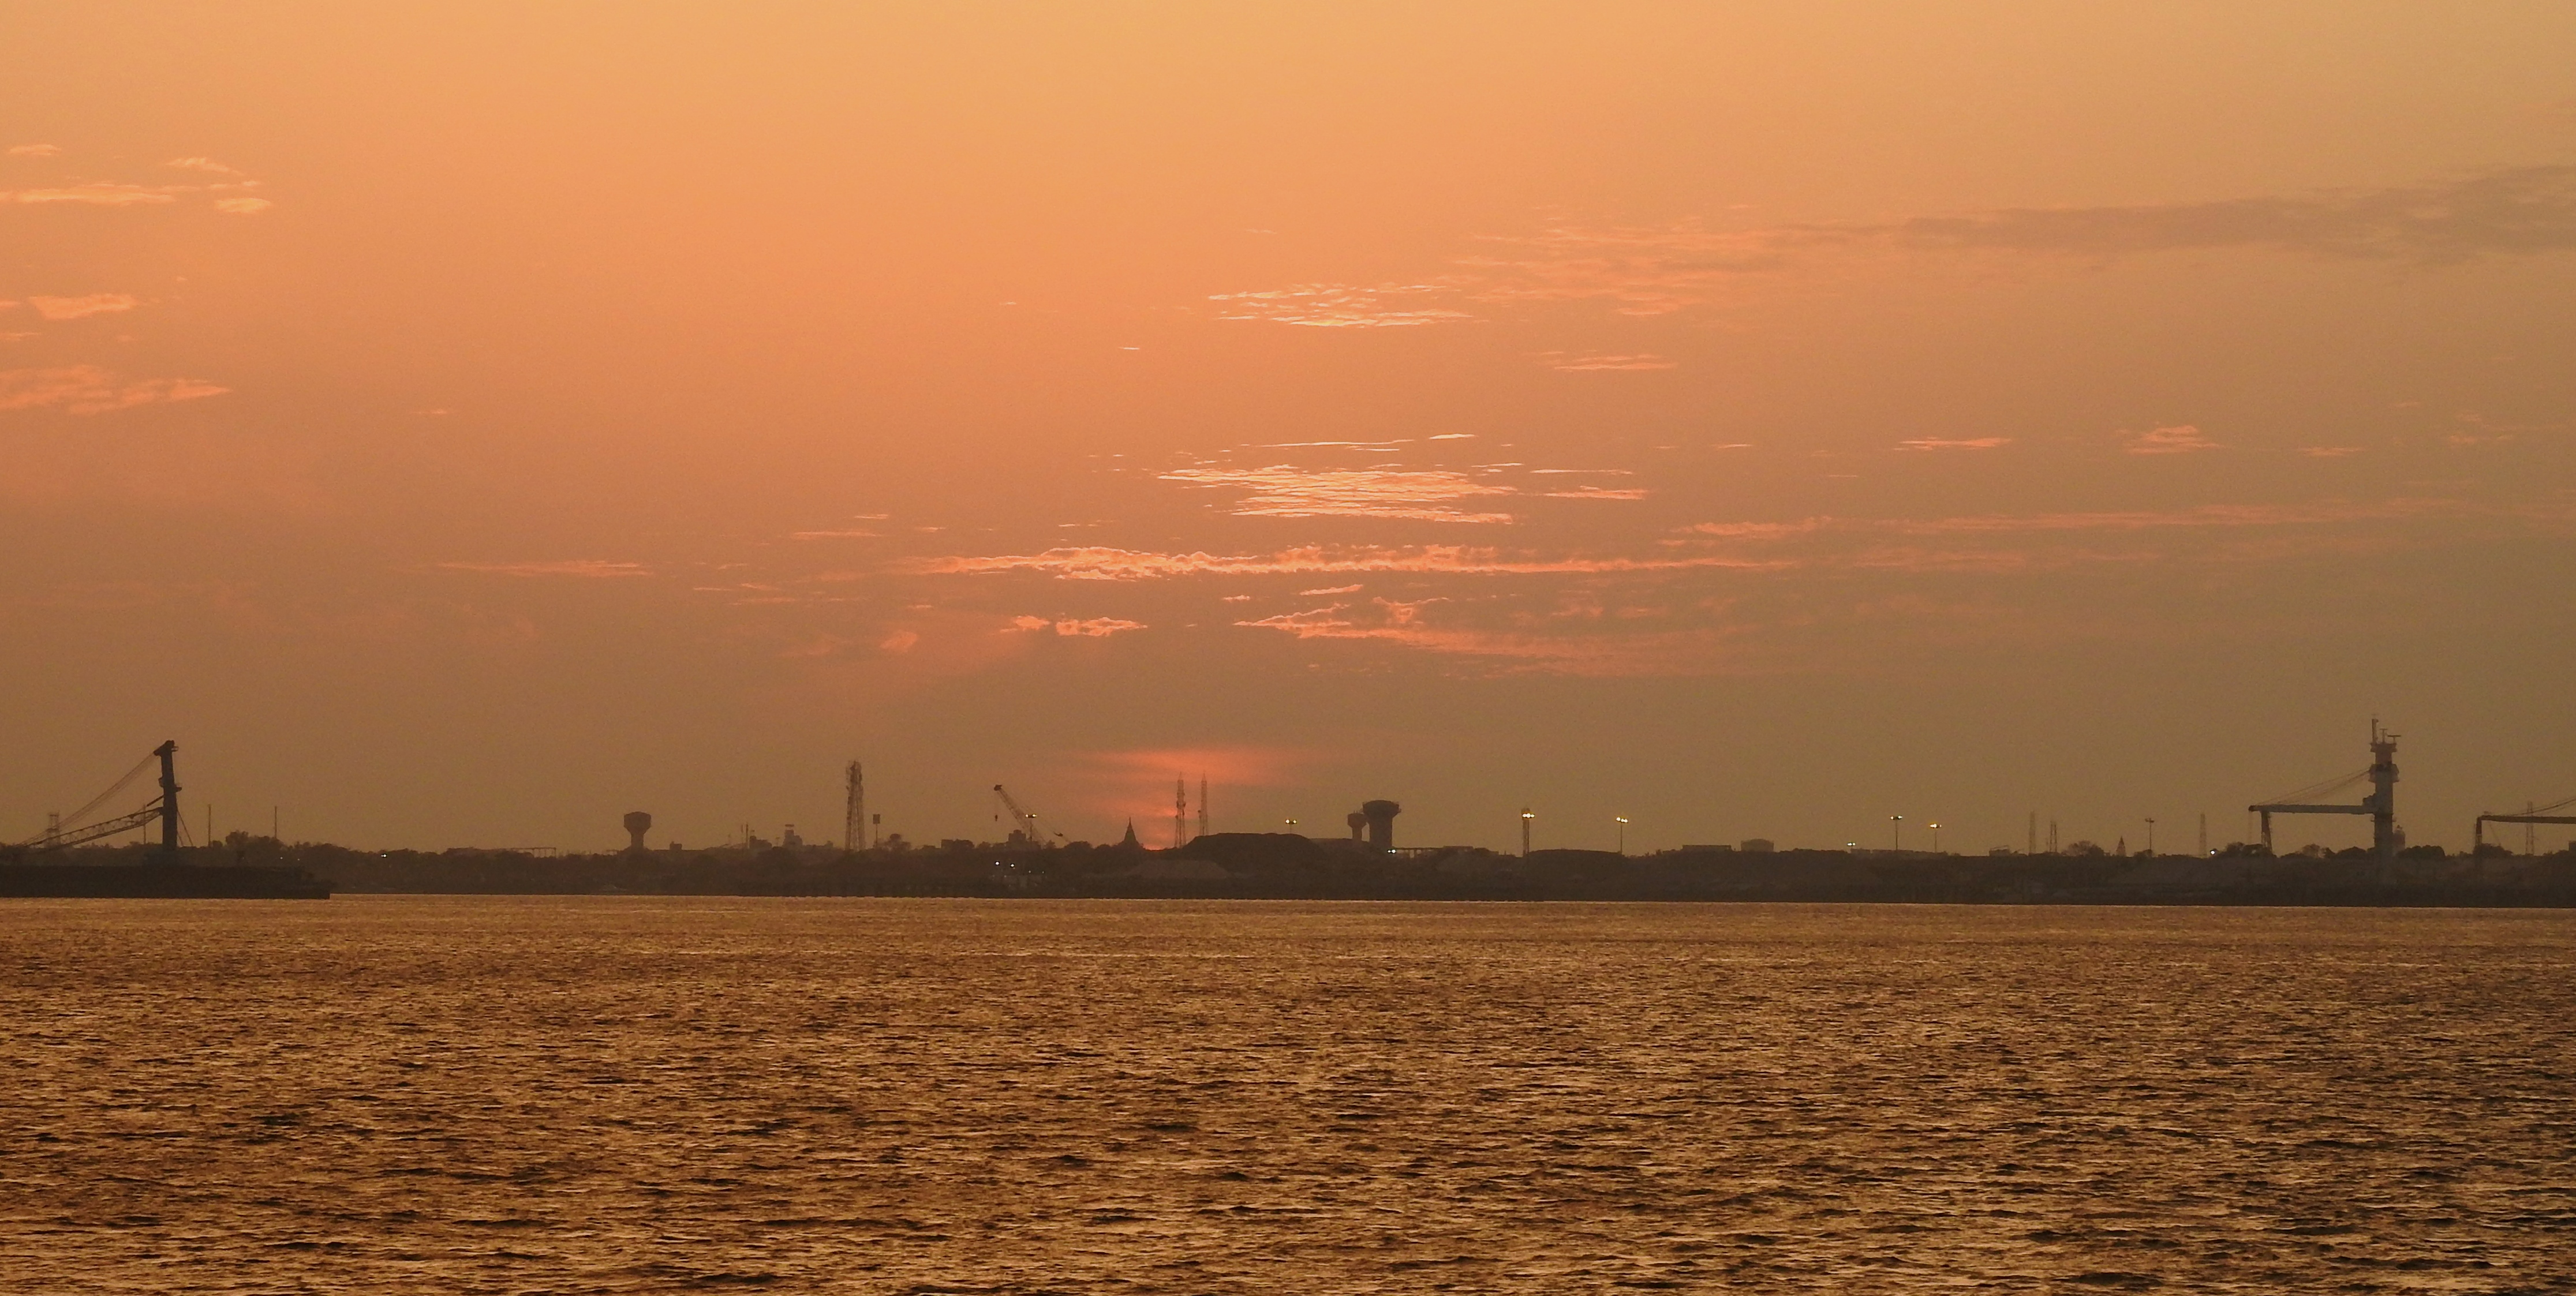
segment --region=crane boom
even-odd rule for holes
[[[47,835],[25,842],[11,844],[6,848],[14,855],[32,851],[40,853],[63,849],[146,826],[158,819],[162,830],[162,847],[165,854],[174,854],[178,845],[178,787],[175,774],[175,741],[165,741],[108,789],[72,814],[76,827],[50,831]],[[137,810],[94,823],[81,824],[77,821],[133,783],[156,759],[160,767],[160,795]]]
[[[1004,786],[998,783],[993,786],[994,792],[1005,808],[1009,811],[1018,827],[1031,843],[1041,843],[1044,839],[1044,834],[1037,815],[1025,809],[1009,794]],[[1062,832],[1051,832],[1052,837],[1063,838]]]

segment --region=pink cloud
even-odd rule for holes
[[[76,319],[98,314],[129,311],[138,304],[135,296],[119,293],[98,293],[75,297],[31,296],[28,300],[42,318],[55,321]]]
[[[6,150],[7,156],[22,157],[49,157],[59,155],[62,151],[58,146],[47,143],[30,143],[10,147]]]
[[[1379,600],[1376,620],[1362,621],[1345,615],[1351,605],[1344,604],[1234,623],[1239,627],[1274,630],[1308,640],[1381,641],[1411,650],[1472,660],[1509,671],[1588,676],[1634,676],[1685,673],[1710,668],[1724,635],[1710,630],[1645,634],[1591,634],[1547,636],[1425,624],[1419,615],[1422,604]]]
[[[1026,632],[1053,631],[1057,636],[1106,637],[1123,632],[1148,628],[1146,623],[1109,617],[1051,620],[1045,617],[1022,615],[1013,617],[1010,624],[1011,630]]]
[[[1310,327],[1341,328],[1417,327],[1472,319],[1469,313],[1441,303],[1455,299],[1455,290],[1447,284],[1386,284],[1371,288],[1334,284],[1309,284],[1280,289],[1212,295],[1207,299],[1220,304],[1219,320],[1269,322]]]
[[[1833,519],[1826,517],[1812,517],[1797,522],[1781,523],[1757,522],[1710,522],[1695,524],[1684,529],[1693,533],[1736,539],[1774,540],[1812,533],[1832,524]]]
[[[1344,549],[1310,545],[1265,555],[1172,554],[1101,547],[1066,547],[1026,555],[952,556],[898,562],[894,570],[911,574],[952,575],[1029,571],[1064,579],[1109,580],[1151,580],[1203,575],[1352,574],[1387,572],[1482,575],[1595,574],[1721,568],[1771,571],[1789,564],[1712,555],[1688,555],[1650,558],[1512,557],[1493,549],[1452,546]]]
[[[499,563],[452,561],[433,564],[436,569],[483,574],[503,575],[522,578],[557,577],[608,579],[651,576],[655,573],[640,563],[591,559]]]
[[[2221,448],[2220,444],[2210,440],[2194,425],[2179,425],[2157,428],[2130,436],[2127,452],[2134,455],[2155,455],[2189,453]]]
[[[174,203],[178,188],[99,182],[62,187],[0,192],[0,200],[28,205],[68,204],[118,207]]]
[[[1908,440],[1898,443],[1898,448],[1913,451],[1980,450],[1996,449],[2011,443],[2011,437],[1983,437],[1966,439],[1925,438]]]
[[[1509,513],[1465,511],[1444,506],[1457,499],[1514,494],[1513,488],[1479,481],[1454,471],[1385,469],[1308,469],[1280,465],[1246,469],[1211,467],[1178,469],[1161,474],[1160,479],[1204,487],[1241,489],[1251,492],[1230,511],[1240,516],[1353,516],[1463,523],[1508,523],[1514,519]]]
[[[1569,491],[1545,492],[1545,498],[1601,500],[1638,500],[1646,498],[1650,492],[1642,488],[1615,488],[1584,486]]]
[[[1659,355],[1641,353],[1592,355],[1554,358],[1548,367],[1560,371],[1570,372],[1667,370],[1677,367],[1675,362]]]
[[[275,205],[271,200],[248,196],[218,197],[212,201],[212,207],[219,212],[232,215],[257,215],[269,210]]]
[[[53,368],[0,371],[0,411],[56,407],[75,415],[94,415],[149,404],[186,401],[224,394],[229,389],[199,380],[179,378],[153,379],[124,379],[106,369],[88,364]]]

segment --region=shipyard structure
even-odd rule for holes
[[[541,849],[365,851],[232,833],[219,843],[186,842],[171,742],[63,826],[0,852],[0,895],[322,896],[339,892],[1085,898],[1736,901],[2030,904],[2189,904],[2576,907],[2576,851],[2514,853],[2484,839],[2491,823],[2576,825],[2576,799],[2478,815],[2471,853],[2408,845],[2397,815],[2397,737],[2372,724],[2368,767],[2247,807],[2262,820],[2260,839],[2191,854],[2111,851],[2091,846],[1967,855],[1901,850],[1784,850],[1765,839],[1654,852],[1530,849],[1525,809],[1520,852],[1397,843],[1397,801],[1368,799],[1346,817],[1348,838],[1209,831],[1203,782],[1196,835],[1187,832],[1186,785],[1177,783],[1170,847],[1148,847],[1130,824],[1122,840],[1103,845],[1065,839],[998,783],[991,790],[1013,825],[1000,842],[957,839],[916,847],[864,812],[860,767],[850,765],[844,842],[808,844],[790,827],[773,843],[745,828],[738,843],[692,850],[647,843],[654,816],[639,809],[623,816],[624,848],[587,854]],[[2373,824],[2369,848],[2275,852],[2276,816],[2364,816]],[[158,761],[161,795],[123,815],[88,817]],[[108,847],[104,837],[155,827],[161,840]]]

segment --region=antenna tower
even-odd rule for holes
[[[1198,835],[1203,837],[1209,835],[1210,829],[1208,799],[1208,781],[1203,772],[1200,782],[1197,818]]]
[[[1175,784],[1173,846],[1176,850],[1185,844],[1187,802],[1186,781],[1185,777],[1176,775]]]
[[[844,848],[852,852],[869,848],[864,792],[863,770],[860,761],[852,760],[847,765],[845,780],[845,815]]]

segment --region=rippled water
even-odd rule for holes
[[[1110,1292],[2088,1289],[2566,1291],[2576,1276],[2576,913],[2495,912],[348,897],[317,903],[28,901],[0,904],[0,1279],[9,1291],[645,1291],[765,1284],[789,1291]]]

